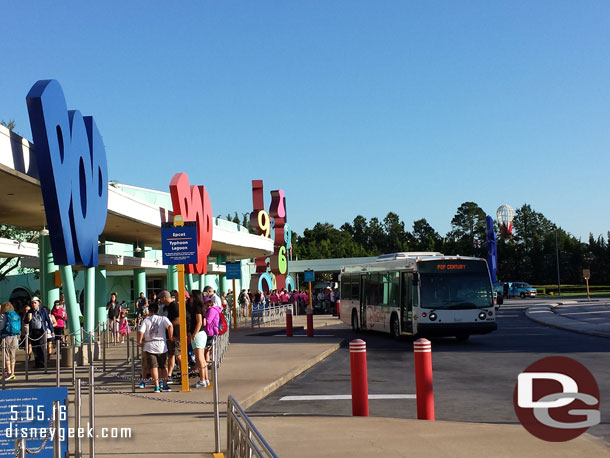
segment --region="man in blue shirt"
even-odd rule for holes
[[[44,368],[45,357],[44,348],[47,342],[46,335],[47,330],[51,331],[53,337],[54,337],[53,324],[47,310],[40,306],[40,299],[37,297],[33,297],[31,301],[31,307],[26,316],[25,322],[29,325],[29,337],[35,358],[35,368]]]

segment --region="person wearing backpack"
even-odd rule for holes
[[[44,354],[43,345],[46,345],[46,334],[47,330],[51,330],[51,337],[54,337],[53,324],[47,310],[40,305],[41,303],[39,297],[33,297],[31,301],[31,307],[26,316],[25,321],[29,326],[29,337],[35,358],[35,368],[44,368]]]
[[[21,319],[18,314],[14,311],[14,307],[11,302],[7,302],[2,305],[0,320],[0,334],[6,345],[6,363],[7,373],[5,374],[6,380],[15,380],[16,376],[14,372],[15,366],[16,354],[19,344],[19,338],[21,331]]]

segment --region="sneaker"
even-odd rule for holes
[[[155,387],[153,392],[156,393],[161,393],[162,391],[160,386],[157,386]]]
[[[15,373],[11,374],[5,379],[8,380],[15,380],[16,378],[15,374],[13,374]]]
[[[170,392],[171,390],[171,388],[165,383],[164,385],[163,383],[162,390],[165,391]]]
[[[200,381],[202,380],[196,382],[198,383],[195,384],[195,388],[204,388],[208,385],[205,384],[206,381]]]
[[[165,384],[167,385],[172,384],[174,384],[175,383],[172,378],[169,378],[169,376]]]
[[[139,386],[139,388],[143,389],[146,388],[146,383],[143,381],[142,381]]]
[[[210,381],[206,379],[205,381],[204,379],[204,384],[206,385],[204,385],[206,388],[210,386]]]

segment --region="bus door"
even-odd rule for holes
[[[415,294],[417,294],[417,290],[413,283],[413,273],[402,273],[401,290],[401,328],[402,332],[413,333],[413,306],[414,302],[413,299]]]
[[[361,330],[366,329],[366,294],[367,294],[366,290],[366,286],[365,275],[361,275],[359,278],[360,284],[360,303],[359,316],[360,328]]]

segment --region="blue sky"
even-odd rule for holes
[[[504,202],[517,208],[525,202],[579,238],[610,231],[610,219],[604,207],[610,192],[609,168],[610,126],[610,3],[603,1],[328,1],[111,1],[97,2],[11,2],[0,17],[3,40],[0,80],[0,120],[15,119],[18,132],[31,140],[25,97],[35,80],[53,78],[62,84],[69,108],[94,116],[106,145],[110,179],[165,191],[174,172],[187,171],[192,183],[207,186],[214,214],[251,211],[251,179],[264,179],[268,207],[271,189],[285,189],[289,222],[298,233],[322,220],[339,226],[357,215],[384,217],[389,210],[398,213],[410,229],[412,221],[424,217],[444,235],[457,208],[463,201],[475,201],[490,215]]]

